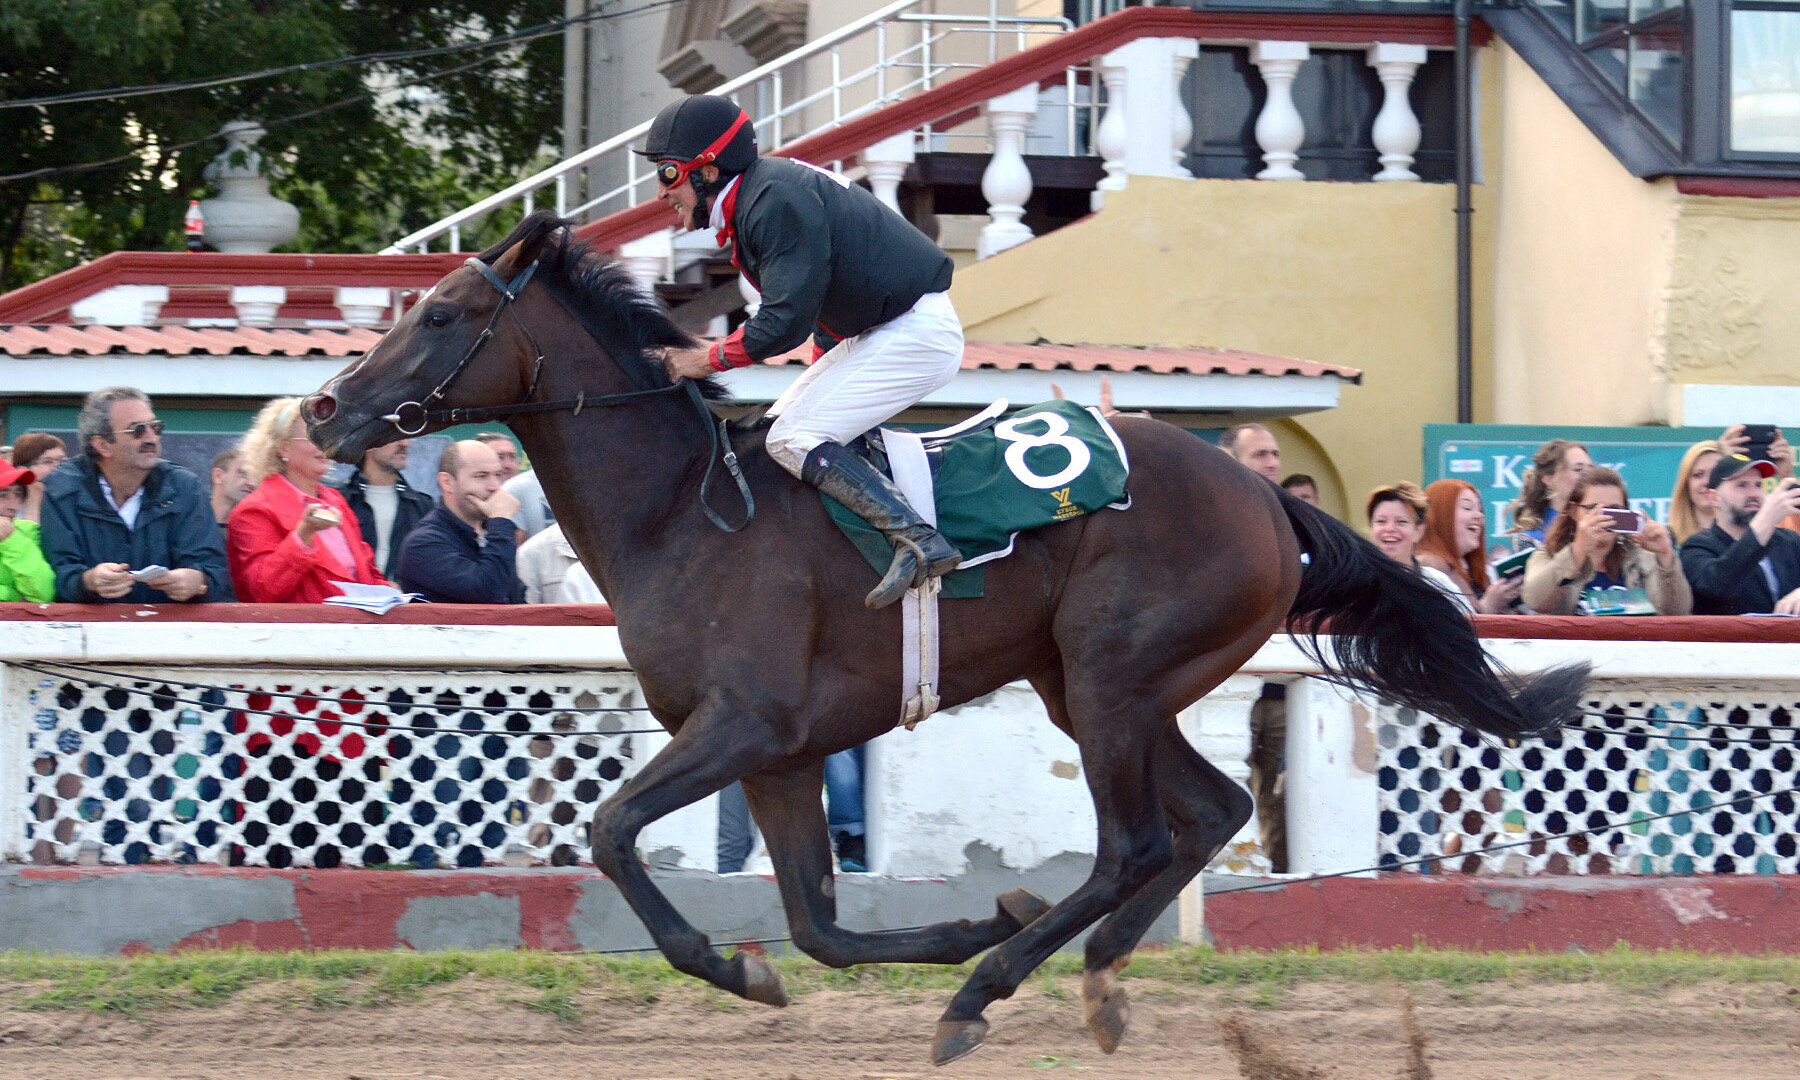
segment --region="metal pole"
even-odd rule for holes
[[[1457,423],[1473,423],[1472,392],[1473,371],[1472,356],[1472,269],[1471,194],[1473,133],[1470,29],[1472,0],[1456,0],[1454,11],[1455,39],[1454,66],[1454,86],[1456,115],[1455,178],[1456,185]]]

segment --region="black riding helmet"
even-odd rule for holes
[[[729,99],[711,95],[695,95],[666,107],[652,121],[644,148],[635,152],[656,161],[672,161],[692,167],[713,164],[728,177],[746,170],[758,155],[754,128],[741,108]]]

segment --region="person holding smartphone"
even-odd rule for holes
[[[1626,485],[1616,470],[1590,465],[1575,484],[1563,513],[1557,517],[1540,547],[1531,553],[1525,567],[1523,601],[1537,613],[1562,615],[1593,612],[1602,606],[1593,598],[1619,596],[1610,590],[1642,591],[1657,615],[1686,615],[1693,610],[1694,598],[1667,528],[1630,509]]]
[[[1723,454],[1740,454],[1753,460],[1767,460],[1775,466],[1775,479],[1795,477],[1795,450],[1776,425],[1737,424],[1723,431],[1719,441]],[[1790,515],[1780,523],[1782,528],[1800,533],[1800,513]]]
[[[1800,614],[1800,535],[1781,527],[1783,521],[1800,511],[1800,480],[1784,476],[1765,494],[1764,483],[1778,474],[1774,462],[1732,454],[1722,457],[1709,476],[1709,498],[1716,510],[1714,525],[1690,537],[1680,548],[1681,563],[1695,595],[1695,613],[1731,615],[1753,613]]]

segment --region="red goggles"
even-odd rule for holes
[[[655,175],[660,185],[666,189],[680,186],[693,171],[712,163],[749,119],[748,114],[740,111],[739,117],[722,135],[691,161],[682,162],[671,159],[658,161],[655,166]]]

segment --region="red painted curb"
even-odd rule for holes
[[[1331,879],[1268,890],[1208,895],[1203,912],[1207,927],[1221,948],[1264,949],[1295,946],[1389,948],[1423,945],[1476,950],[1563,951],[1571,945],[1590,950],[1607,949],[1620,942],[1643,948],[1680,948],[1707,952],[1800,953],[1800,876],[1639,878],[1616,877],[1507,879],[1395,874],[1372,879]]]

